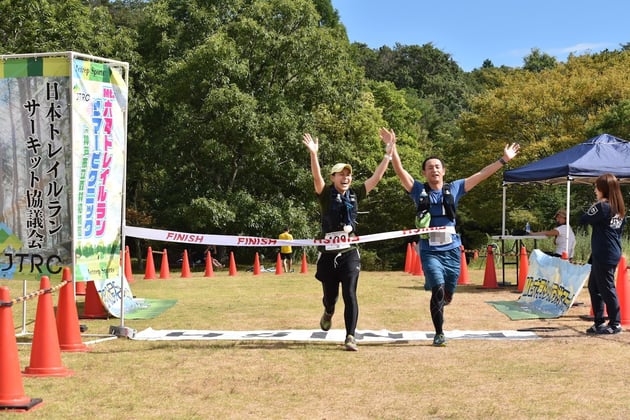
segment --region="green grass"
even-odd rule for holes
[[[506,418],[626,418],[630,409],[630,392],[627,387],[630,368],[626,362],[630,344],[630,332],[608,337],[588,337],[582,332],[591,324],[579,317],[590,313],[588,291],[583,288],[576,305],[561,319],[512,321],[485,302],[495,300],[516,300],[515,288],[482,289],[484,267],[470,267],[471,286],[459,286],[452,304],[446,308],[445,330],[495,330],[534,329],[542,339],[526,341],[450,340],[446,348],[433,348],[429,341],[385,344],[361,344],[359,353],[343,351],[342,343],[307,343],[251,341],[184,341],[162,342],[135,341],[123,338],[96,343],[88,353],[62,353],[63,365],[76,373],[64,378],[22,378],[26,396],[43,399],[45,404],[28,414],[29,418],[144,419],[148,418],[183,419],[229,418],[317,419]],[[200,272],[185,280],[173,271],[169,280],[143,280],[143,274],[137,274],[131,288],[137,297],[178,300],[177,304],[155,319],[124,321],[129,328],[242,330],[265,329],[316,329],[322,309],[320,284],[313,277],[314,267],[309,265],[309,274],[239,273],[231,278],[225,270],[217,271],[214,278],[204,278]],[[433,331],[428,309],[429,293],[422,289],[422,277],[399,272],[362,272],[359,282],[359,329],[375,329]],[[121,321],[114,318],[106,320],[80,320],[92,334],[105,334]],[[21,343],[18,348],[21,369],[29,365],[30,347]],[[27,306],[28,330],[33,331],[36,302],[30,300]],[[14,298],[21,294],[22,281],[4,281]],[[16,333],[20,330],[21,306],[12,309]],[[332,328],[343,328],[341,301]],[[28,291],[38,289],[37,281],[28,281]],[[25,414],[3,414],[7,419]]]

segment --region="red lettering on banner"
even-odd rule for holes
[[[277,240],[268,238],[245,237],[238,237],[237,242],[238,245],[249,246],[258,246],[273,245],[277,244]]]
[[[166,236],[166,240],[181,242],[196,243],[203,243],[204,239],[203,235],[188,234],[184,233],[172,232],[167,232]]]

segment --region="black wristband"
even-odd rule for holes
[[[498,160],[502,165],[506,165],[507,162],[502,158],[504,157],[500,157]]]

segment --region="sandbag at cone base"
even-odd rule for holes
[[[62,365],[60,347],[54,313],[52,297],[52,293],[46,292],[38,296],[38,302],[37,306],[30,361],[29,366],[24,369],[23,376],[69,376],[75,373]],[[48,276],[42,276],[40,283],[40,290],[50,290],[50,282]]]
[[[15,337],[12,313],[12,306],[0,306],[0,364],[2,367],[2,372],[0,375],[0,411],[26,411],[42,403],[42,399],[37,399],[31,398],[25,395],[19,361],[19,356],[16,337]],[[8,287],[2,286],[0,289],[0,302],[10,302],[10,296]]]
[[[92,350],[88,346],[83,343],[80,333],[80,326],[78,318],[78,314],[76,304],[72,290],[72,277],[69,267],[63,269],[62,280],[69,282],[60,288],[56,316],[56,323],[59,342],[61,351],[76,352],[84,352]]]

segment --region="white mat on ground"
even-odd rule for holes
[[[165,340],[224,340],[241,341],[260,340],[293,341],[343,342],[345,338],[345,330],[331,330],[326,332],[321,330],[264,330],[242,331],[194,330],[156,330],[148,328],[135,334],[134,340],[160,341]],[[386,330],[357,330],[356,337],[359,342],[370,343],[377,343],[400,342],[433,340],[434,332],[408,331],[401,331],[393,332]],[[495,331],[462,331],[454,330],[445,332],[446,339],[520,340],[530,340],[539,338],[534,332],[509,330]]]

